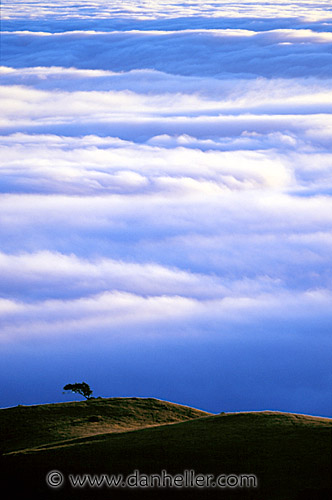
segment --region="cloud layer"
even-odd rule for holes
[[[3,51],[1,71],[0,242],[0,342],[7,359],[17,366],[26,354],[27,385],[33,386],[34,374],[54,355],[44,379],[52,383],[51,371],[82,377],[82,363],[101,391],[108,388],[104,378],[116,376],[105,360],[101,371],[98,359],[106,354],[120,373],[129,358],[133,360],[125,380],[116,386],[120,395],[135,389],[138,377],[146,395],[169,398],[217,411],[215,400],[221,390],[229,409],[260,409],[261,405],[287,410],[329,414],[328,392],[332,285],[331,259],[332,243],[332,128],[331,31],[329,2],[225,2],[221,4],[160,2],[99,2],[81,4],[5,2],[3,9]],[[63,345],[72,353],[80,345],[71,369],[64,365]],[[169,363],[175,363],[168,383],[163,382]],[[8,383],[18,398],[21,393],[17,382]],[[218,379],[231,379],[230,392]],[[200,382],[195,375],[199,362],[203,368]],[[4,363],[2,377],[8,377],[11,369]],[[89,365],[89,348],[94,350],[94,361]],[[11,404],[13,396],[7,395],[2,404]],[[202,389],[200,395],[193,392],[193,384]],[[232,359],[240,375],[235,376]],[[290,378],[279,375],[284,370]]]
[[[116,71],[128,71],[138,69],[151,69],[186,76],[196,76],[205,75],[219,78],[232,75],[240,76],[289,77],[297,77],[314,75],[326,78],[331,76],[332,58],[331,54],[332,36],[331,32],[318,32],[308,29],[275,29],[259,32],[240,29],[188,29],[190,30],[146,31],[140,30],[104,32],[79,30],[57,33],[25,31],[5,31],[2,36],[2,44],[4,49],[3,64],[20,66],[67,66],[85,69],[106,69]],[[176,57],[175,53],[181,53],[181,58]]]
[[[218,17],[225,16],[239,18],[249,18],[249,22],[252,17],[290,18],[320,19],[325,20],[331,18],[330,5],[329,0],[302,0],[302,2],[281,0],[268,1],[242,1],[225,0],[221,2],[207,3],[200,0],[178,2],[173,0],[152,1],[148,0],[136,2],[117,0],[110,3],[103,0],[83,1],[79,4],[71,1],[63,0],[56,3],[39,1],[37,5],[29,0],[25,1],[17,0],[13,2],[7,0],[3,2],[3,15],[5,19],[19,19],[23,17],[51,20],[53,16],[61,20],[90,19],[107,19],[111,20],[115,18],[136,19],[156,19],[185,17],[187,25],[195,16]]]

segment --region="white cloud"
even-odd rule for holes
[[[152,19],[203,16],[219,17],[223,16],[232,18],[251,17],[286,18],[290,17],[308,20],[325,20],[331,18],[329,0],[308,0],[299,2],[282,0],[275,0],[271,2],[261,1],[223,0],[222,4],[218,3],[207,3],[200,0],[179,2],[172,0],[151,1],[147,0],[136,3],[130,1],[116,0],[110,3],[103,0],[95,0],[87,4],[83,1],[79,5],[75,2],[65,0],[55,3],[41,1],[37,4],[27,1],[14,1],[4,0],[3,5],[3,19],[26,17],[33,19],[52,19],[53,16],[64,21],[68,19],[89,19],[93,18],[106,19],[122,18],[129,19]]]
[[[183,76],[234,77],[296,77],[319,76],[323,78],[331,77],[331,60],[330,47],[332,40],[328,28],[322,22],[317,31],[309,29],[277,29],[272,20],[270,28],[257,31],[238,29],[207,29],[203,27],[183,30],[169,26],[167,30],[144,29],[142,25],[138,29],[122,30],[113,29],[106,31],[73,29],[69,31],[17,31],[13,30],[5,31],[2,36],[3,54],[2,61],[3,65],[26,66],[63,66],[91,70],[126,71],[142,69],[149,69]],[[175,57],[178,52],[182,57]]]
[[[210,297],[230,293],[230,283],[224,283],[219,277],[192,273],[180,269],[167,267],[152,263],[140,263],[119,261],[105,258],[92,259],[83,259],[73,255],[66,255],[44,251],[31,254],[9,255],[0,253],[0,271],[3,277],[3,293],[10,287],[17,291],[36,293],[40,290],[44,295],[62,294],[64,289],[75,295],[94,293],[100,290],[119,290],[146,295],[180,295]]]
[[[14,301],[0,301],[1,342],[16,341],[26,337],[26,329],[30,330],[30,337],[35,339],[52,336],[59,337],[89,334],[93,331],[101,332],[106,341],[111,340],[119,335],[119,331],[125,332],[127,340],[144,335],[144,326],[152,325],[163,330],[167,327],[167,336],[174,334],[178,335],[178,329],[182,325],[204,324],[208,321],[216,325],[234,325],[250,325],[268,320],[272,322],[283,316],[283,320],[313,321],[318,315],[323,322],[331,320],[332,296],[330,290],[316,290],[308,292],[291,293],[287,292],[249,296],[241,296],[201,301],[196,299],[177,296],[152,296],[144,297],[122,292],[109,292],[72,300],[47,300],[31,304]],[[289,304],[286,311],[284,303]],[[211,330],[210,335],[217,335]]]
[[[135,383],[139,375],[160,387],[164,367],[169,387],[196,394],[192,402],[196,407],[198,387],[211,388],[210,401],[232,396],[236,408],[244,394],[249,394],[256,409],[267,394],[279,395],[272,405],[292,411],[286,401],[294,401],[294,386],[306,412],[309,400],[313,412],[327,412],[326,390],[321,388],[322,380],[328,380],[332,289],[331,253],[332,201],[332,79],[330,0],[275,1],[227,0],[221,2],[131,1],[33,2],[29,0],[4,0],[2,7],[1,126],[0,149],[0,340],[2,344],[2,376],[19,372],[20,384],[8,381],[8,392],[31,391],[33,374],[48,362],[43,372],[48,392],[52,372],[67,375],[73,360],[89,379],[103,369],[103,380],[111,378],[110,365],[126,371],[121,383],[128,383],[128,354]],[[234,382],[223,389],[215,381],[226,379]],[[20,368],[25,365],[28,374],[23,382]],[[64,352],[67,348],[72,360],[66,365]]]

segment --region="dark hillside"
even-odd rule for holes
[[[162,425],[121,433],[111,433],[76,439],[62,444],[49,444],[42,447],[2,456],[2,468],[8,481],[14,481],[14,477],[20,477],[21,483],[16,483],[16,490],[34,491],[34,498],[56,498],[60,499],[79,498],[93,499],[104,498],[148,498],[159,499],[170,498],[198,499],[221,498],[268,500],[328,500],[331,486],[331,436],[332,420],[323,418],[273,412],[250,412],[209,416],[179,423]],[[245,489],[189,488],[156,489],[100,488],[74,488],[69,484],[68,474],[86,473],[130,475],[135,470],[139,470],[141,474],[161,473],[164,469],[170,474],[181,474],[186,470],[194,470],[196,474],[255,474],[258,479],[258,488]],[[46,486],[45,477],[48,472],[55,469],[61,471],[64,477],[64,485],[58,489],[52,489]]]
[[[64,440],[83,437],[112,432],[118,432],[166,423],[177,422],[209,415],[208,413],[188,407],[151,398],[97,398],[86,401],[28,406],[19,406],[0,410],[0,435],[1,451],[6,452],[29,448]]]

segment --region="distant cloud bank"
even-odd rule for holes
[[[256,406],[275,390],[279,409],[303,409],[310,392],[313,401],[309,411],[328,415],[328,385],[331,375],[326,355],[332,344],[327,332],[332,322],[332,118],[332,13],[329,1],[219,2],[109,2],[98,0],[91,2],[3,2],[0,143],[0,242],[0,342],[6,352],[21,352],[22,346],[36,344],[42,353],[48,338],[55,342],[76,342],[80,337],[98,339],[102,350],[119,341],[138,346],[149,338],[161,345],[182,338],[200,356],[192,346],[210,340],[227,351],[242,342],[267,347],[266,369],[275,362],[276,373],[284,364],[282,358],[271,360],[275,342],[286,350],[290,344],[295,353],[296,376],[292,377],[292,359],[287,364],[290,380],[285,383],[274,373],[261,399],[259,369],[255,366],[251,391],[257,392]],[[188,382],[175,394],[184,402],[209,405],[209,401],[185,399],[191,378],[191,364],[188,360]],[[239,373],[248,365],[245,355],[237,360]],[[146,378],[153,377],[153,364],[146,363]],[[324,377],[323,389],[311,388]],[[290,405],[296,384],[296,408]],[[162,396],[168,397],[166,386],[161,386]]]

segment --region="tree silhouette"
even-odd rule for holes
[[[93,392],[88,384],[84,382],[80,383],[68,384],[62,388],[66,391],[70,391],[74,393],[77,393],[81,395],[87,399],[90,399]]]

